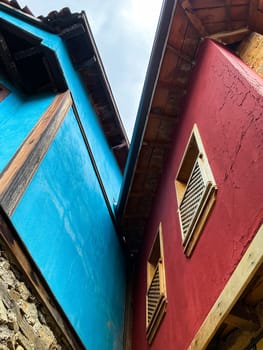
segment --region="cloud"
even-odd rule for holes
[[[162,3],[162,0],[106,0],[94,1],[80,0],[76,1],[70,0],[57,0],[54,5],[53,0],[46,0],[41,2],[34,0],[23,0],[18,2],[23,6],[27,5],[35,15],[47,15],[50,11],[69,6],[72,12],[79,12],[85,9],[97,45],[118,107],[125,127],[129,137],[131,136],[148,63],[153,40]]]
[[[127,27],[133,32],[136,32],[143,36],[151,39],[153,34],[153,27],[155,27],[160,13],[160,8],[162,1],[158,0],[143,0],[145,1],[137,0],[131,0],[127,2],[128,6],[127,6],[121,10],[121,14],[126,23]]]

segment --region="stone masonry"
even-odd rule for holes
[[[70,349],[56,327],[52,322],[44,306],[39,303],[37,299],[24,282],[22,275],[18,270],[11,262],[0,246],[0,350],[55,350],[59,349],[63,350]]]

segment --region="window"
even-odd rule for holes
[[[167,299],[166,293],[165,276],[164,262],[163,253],[163,245],[161,224],[160,223],[157,235],[150,253],[147,264],[147,284],[146,307],[146,334],[149,345],[152,341],[161,322],[166,311]]]
[[[200,136],[196,125],[195,124],[189,140],[176,177],[175,183],[178,205],[178,212],[184,249],[186,256],[190,256],[201,233],[203,227],[207,219],[215,200],[216,186],[214,178],[208,162]]]

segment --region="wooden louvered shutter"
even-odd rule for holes
[[[166,296],[164,282],[164,277],[163,264],[161,259],[160,259],[157,264],[150,284],[148,288],[147,294],[146,299],[147,297],[147,316],[147,334],[150,333],[152,326],[156,320],[156,317],[158,317],[159,312],[162,307],[163,307],[163,303],[166,302]]]
[[[161,322],[166,312],[167,300],[166,291],[165,272],[163,249],[162,226],[160,222],[157,234],[152,247],[147,263],[147,282],[146,305],[146,335],[148,343],[151,344]]]
[[[203,206],[209,194],[212,185],[210,181],[208,181],[205,173],[202,168],[201,159],[197,158],[190,176],[181,202],[179,206],[179,214],[182,232],[183,238],[187,238],[192,231],[197,222],[198,218],[202,212]]]

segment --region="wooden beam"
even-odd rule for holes
[[[171,81],[167,82],[169,81],[159,80],[158,83],[158,87],[163,88],[169,90],[175,91],[178,95],[179,96],[184,96],[186,93],[186,84],[185,83],[179,80],[176,80],[176,78]]]
[[[263,0],[258,0],[258,11],[259,11],[263,12]]]
[[[49,107],[44,113],[30,134],[26,139],[15,155],[1,174],[0,179],[0,202],[4,209],[8,215],[12,214],[29,183],[41,162],[57,132],[72,103],[70,92],[67,92],[57,95]]]
[[[22,50],[14,53],[13,56],[16,61],[27,58],[33,55],[38,54],[42,52],[42,47],[40,46],[35,46],[28,49]]]
[[[227,28],[229,31],[232,30],[232,24],[231,15],[231,11],[232,1],[230,0],[225,0],[225,8],[226,16],[227,24]]]
[[[1,32],[0,33],[0,62],[1,60],[7,73],[12,81],[16,83],[21,83],[21,79],[18,72],[16,65],[11,54],[5,39]]]
[[[194,65],[195,63],[192,58],[192,57],[187,55],[183,53],[172,45],[173,44],[167,44],[167,49],[169,50],[173,53],[179,58],[182,60],[183,60],[191,65]]]
[[[204,37],[208,35],[208,34],[202,22],[198,16],[197,16],[192,8],[189,0],[181,0],[181,5],[185,12],[185,13],[193,26],[200,34],[200,35]]]
[[[256,0],[250,0],[249,14],[249,18],[248,22],[249,28],[253,31],[255,31],[261,34],[263,34],[263,8],[262,1]]]
[[[260,327],[260,323],[256,313],[252,307],[250,307],[243,302],[241,302],[234,306],[234,307],[229,314],[224,322],[230,325],[238,328],[242,330],[250,332],[251,331],[257,331]]]
[[[79,24],[73,24],[72,26],[68,27],[63,30],[62,31],[59,35],[66,41],[70,39],[75,38],[83,34],[85,34],[85,30],[83,25],[78,23]]]
[[[240,261],[225,287],[214,304],[200,328],[190,344],[187,350],[202,350],[206,348],[220,326],[224,321],[234,306],[249,283],[255,275],[257,271],[263,263],[263,223],[259,229],[244,255]]]
[[[241,41],[244,37],[250,33],[250,30],[247,28],[242,28],[240,29],[231,31],[227,31],[221,32],[208,36],[208,38],[215,40],[221,43],[227,44],[231,44],[235,42]]]
[[[150,118],[154,118],[153,119],[157,118],[161,120],[161,121],[165,121],[171,123],[171,122],[175,123],[179,121],[178,115],[176,114],[172,114],[160,113],[162,112],[158,113],[157,113],[153,111],[151,111],[150,114]]]
[[[148,140],[144,139],[142,143],[142,146],[146,147],[150,147],[155,148],[155,147],[162,148],[166,148],[171,146],[171,139],[169,140],[157,140],[159,139]]]
[[[10,90],[5,87],[4,85],[0,84],[0,102],[4,100],[10,93]]]
[[[8,217],[0,206],[0,242],[4,247],[8,254],[15,263],[18,270],[21,270],[25,278],[25,282],[29,283],[32,289],[36,294],[40,302],[45,306],[54,322],[73,350],[84,350],[85,348],[77,334],[64,313],[46,282],[40,271],[34,262]]]

